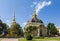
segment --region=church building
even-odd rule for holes
[[[34,32],[33,36],[37,36],[38,37],[43,36],[47,36],[47,29],[44,25],[43,21],[37,18],[36,11],[35,9],[31,19],[29,20],[25,26],[25,29],[26,29],[30,26],[37,26],[38,29]],[[26,31],[27,30],[25,30],[25,31]]]

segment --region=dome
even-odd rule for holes
[[[35,9],[31,19],[27,22],[31,23],[32,22],[43,23],[43,21],[38,19],[36,14],[36,10]]]
[[[27,22],[31,22],[32,24],[32,22],[43,23],[43,21],[41,20],[32,18],[32,19]]]

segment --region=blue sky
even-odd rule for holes
[[[0,18],[1,20],[9,25],[11,24],[14,11],[15,9],[16,22],[19,23],[23,28],[24,26],[24,24],[29,20],[30,20],[34,11],[34,10],[38,3],[47,2],[51,1],[49,2],[51,2],[51,4],[47,6],[47,5],[40,9],[39,10],[37,17],[43,21],[46,26],[49,22],[55,23],[54,24],[58,27],[60,27],[60,0],[4,0],[0,0]]]

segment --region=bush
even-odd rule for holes
[[[28,40],[32,40],[32,37],[30,33],[26,33],[25,36],[26,39]]]
[[[25,38],[28,40],[32,40],[32,36],[30,35]]]

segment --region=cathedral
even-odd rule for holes
[[[35,9],[31,19],[29,20],[25,26],[25,29],[26,29],[30,26],[37,26],[38,29],[34,32],[33,36],[37,36],[38,37],[43,36],[47,36],[47,29],[44,25],[43,21],[37,18],[36,11]],[[25,30],[25,31],[26,31],[27,30]]]

